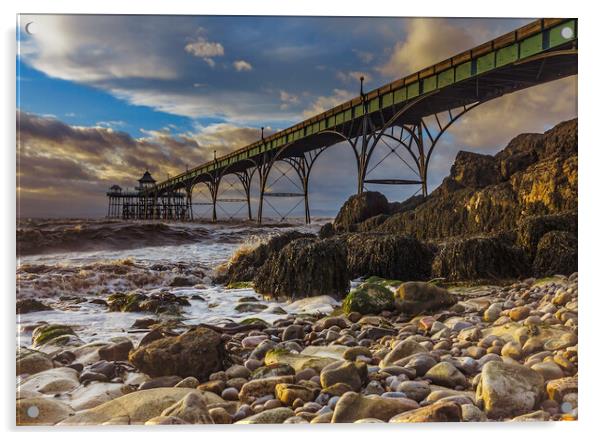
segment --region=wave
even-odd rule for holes
[[[207,228],[194,224],[171,224],[159,222],[129,222],[102,220],[27,220],[19,222],[16,235],[17,255],[22,256],[68,252],[82,252],[104,250],[121,250],[141,247],[171,245],[195,242],[207,239],[211,233]]]

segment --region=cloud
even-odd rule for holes
[[[252,66],[249,62],[242,60],[238,60],[233,63],[234,68],[238,71],[251,71],[253,67]]]
[[[510,139],[518,134],[526,132],[542,132],[562,121],[577,117],[577,77],[573,76],[512,93],[483,104],[469,112],[450,127],[449,132],[453,137],[455,142],[463,148],[496,151],[505,146]]]
[[[347,90],[339,89],[334,89],[332,95],[326,96],[319,96],[303,113],[304,118],[309,118],[325,111],[348,100],[352,99],[355,95]]]
[[[366,72],[358,71],[351,71],[347,72],[339,71],[336,74],[336,78],[345,83],[349,84],[349,83],[357,85],[359,89],[360,78],[363,77],[365,83],[372,81],[372,75]]]
[[[17,185],[21,216],[51,215],[76,216],[103,215],[105,207],[104,194],[109,186],[116,183],[123,187],[133,187],[143,171],[148,168],[157,180],[178,174],[186,168],[211,160],[215,149],[219,156],[259,139],[261,133],[259,129],[227,124],[217,124],[195,127],[194,131],[183,133],[173,133],[170,127],[160,130],[145,130],[138,139],[126,133],[102,126],[87,127],[73,126],[54,118],[49,118],[25,112],[17,112],[19,139],[17,177]]]
[[[224,55],[224,50],[223,46],[219,43],[214,42],[210,42],[201,37],[197,41],[189,43],[185,46],[185,50],[195,56],[203,58],[210,58]]]
[[[476,42],[474,33],[469,33],[465,27],[457,26],[457,22],[442,19],[416,18],[408,21],[406,38],[396,43],[387,61],[382,65],[377,67],[377,71],[388,77],[397,78],[407,75],[452,56],[461,51],[474,46]]]
[[[214,57],[219,57],[224,56],[224,48],[221,43],[207,41],[204,36],[200,36],[194,41],[186,44],[185,51],[195,56],[203,59],[211,68],[215,67],[215,62]],[[198,31],[205,32],[202,28]]]
[[[281,99],[282,103],[280,106],[281,109],[284,110],[288,109],[291,105],[295,105],[299,104],[300,101],[299,96],[287,92],[283,90],[281,90],[279,94],[280,94],[280,101]]]

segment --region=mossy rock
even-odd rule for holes
[[[349,293],[343,302],[342,307],[344,312],[348,314],[354,311],[363,314],[377,314],[385,310],[389,310],[394,309],[395,305],[394,296],[393,292],[387,288],[377,284],[365,283],[360,286]]]
[[[38,327],[34,330],[32,334],[32,338],[33,346],[40,346],[60,336],[69,335],[76,335],[72,328],[68,326],[64,325],[54,324],[49,324]]]
[[[364,283],[371,284],[377,284],[386,287],[392,287],[396,288],[400,286],[403,282],[399,280],[387,279],[381,277],[375,276],[371,276],[364,281]]]
[[[233,282],[229,283],[226,287],[228,289],[240,289],[253,288],[253,282],[251,281],[236,281],[238,282]]]

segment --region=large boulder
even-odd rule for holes
[[[386,198],[382,193],[367,191],[360,194],[351,196],[342,206],[333,223],[335,231],[340,232],[347,232],[355,230],[355,225],[364,221],[369,218],[382,214],[389,214],[389,204]]]
[[[16,302],[16,314],[23,314],[41,311],[45,311],[52,310],[51,307],[35,299],[21,299]]]
[[[276,236],[254,248],[249,248],[243,247],[237,250],[231,258],[229,262],[224,265],[219,267],[215,276],[215,281],[219,283],[228,284],[247,281],[252,281],[258,271],[270,256],[278,252],[292,241],[301,238],[310,238],[314,235],[293,231],[288,231]]]
[[[408,411],[417,409],[419,407],[418,403],[413,400],[401,397],[399,398],[391,398],[376,396],[366,397],[354,392],[347,392],[337,401],[332,419],[332,423],[350,423],[360,419],[373,418],[384,421],[387,421],[395,415]]]
[[[450,293],[445,289],[430,283],[422,282],[406,282],[401,285],[395,293],[396,308],[402,312],[407,314],[416,315],[423,312],[436,310],[454,305],[457,301],[456,297]]]
[[[109,401],[91,409],[81,411],[63,420],[59,425],[89,425],[112,424],[143,424],[150,419],[160,416],[166,409],[174,406],[188,395],[192,393],[204,401],[208,406],[222,404],[226,402],[213,393],[185,388],[157,388],[148,390],[137,391]]]
[[[541,277],[559,274],[569,275],[578,270],[578,243],[577,236],[571,232],[557,231],[552,231],[545,234],[538,243],[537,249],[533,263],[533,272],[535,276]]]
[[[20,426],[41,425],[54,425],[74,414],[73,409],[65,403],[57,400],[39,397],[31,398],[17,400],[16,405],[16,424]]]
[[[151,342],[129,353],[129,361],[143,372],[153,377],[166,376],[195,377],[202,382],[207,380],[210,374],[223,369],[224,355],[224,347],[220,334],[212,330],[201,327],[174,337],[167,337]]]
[[[500,419],[526,414],[534,410],[543,397],[544,391],[544,379],[540,374],[533,370],[520,364],[493,361],[485,364],[482,370],[476,393],[477,404],[481,406],[489,418]]]
[[[347,314],[353,312],[357,312],[363,315],[372,314],[378,314],[385,310],[390,310],[395,308],[395,301],[393,292],[388,288],[377,284],[369,283],[365,283],[360,286],[349,293],[344,300],[342,305],[343,311]]]
[[[349,288],[349,277],[347,267],[347,256],[345,246],[333,239],[319,241],[318,239],[303,238],[292,241],[279,252],[272,255],[260,269],[254,279],[254,285],[257,292],[271,298],[289,298],[296,299],[313,296],[328,295],[338,298],[344,297]]]
[[[16,363],[16,375],[27,374],[33,374],[53,368],[54,365],[51,357],[45,353],[35,350],[22,347],[17,348]]]
[[[344,235],[343,239],[347,248],[347,265],[351,279],[363,276],[377,276],[389,279],[410,280],[424,280],[429,278],[433,256],[433,249],[412,237],[393,234],[373,233],[356,233]]]
[[[474,237],[470,238],[451,240],[441,245],[439,251],[433,260],[432,273],[433,277],[440,277],[450,281],[488,279],[508,279],[517,278],[529,272],[529,265],[525,252],[504,237]]]

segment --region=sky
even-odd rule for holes
[[[366,77],[366,89],[375,88],[528,23],[530,19],[463,19],[324,17],[125,16],[65,15],[20,15],[17,32],[17,186],[20,217],[103,217],[107,210],[106,190],[113,184],[131,188],[147,168],[158,181],[211,159],[215,150],[221,154],[259,140],[262,126],[267,134],[287,127],[359,95],[359,76]],[[541,132],[577,115],[577,79],[572,77],[517,92],[487,103],[460,119],[443,137],[434,154],[429,175],[429,191],[435,188],[447,174],[459,149],[494,154],[521,132]],[[355,159],[350,148],[342,143],[327,150],[317,161],[310,183],[310,204],[314,215],[331,216],[356,189]],[[393,157],[372,172],[368,178],[410,178],[402,161]],[[295,191],[291,171],[281,163],[269,183],[275,191]],[[404,200],[418,188],[367,186],[383,192],[391,200]],[[233,198],[240,190],[234,178],[225,178],[220,198]],[[221,204],[217,215],[223,218],[245,210],[242,204]],[[282,214],[295,206],[298,199],[271,202]],[[208,193],[199,184],[194,195],[196,202],[207,201]],[[195,207],[197,216],[207,215],[202,205]],[[378,149],[374,163],[387,151]],[[277,215],[268,205],[264,215]],[[291,215],[303,215],[299,205]]]

